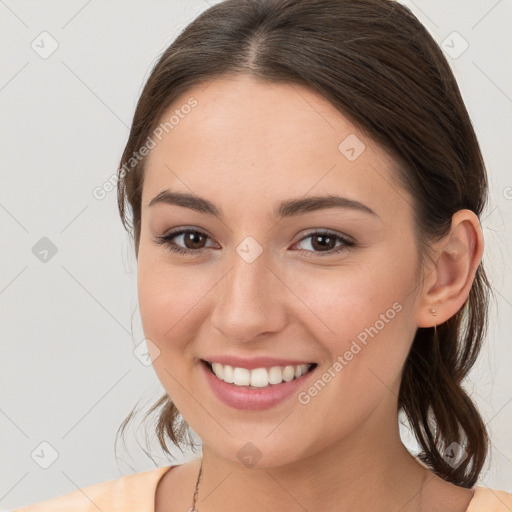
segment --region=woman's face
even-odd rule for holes
[[[261,466],[283,465],[337,444],[356,441],[359,435],[397,427],[396,407],[401,371],[417,327],[419,263],[414,233],[413,199],[395,183],[393,160],[322,97],[298,85],[264,83],[247,76],[212,81],[189,90],[165,114],[161,123],[171,122],[151,135],[156,145],[148,156],[142,196],[141,234],[138,256],[138,288],[141,319],[157,376],[185,419],[208,447],[231,462],[243,461],[248,453]],[[315,362],[317,366],[297,380],[250,389],[220,382],[202,362],[240,357],[236,378],[250,375],[246,369]],[[191,208],[192,200],[150,202],[164,191],[191,195],[194,201],[205,200],[217,210],[218,216],[203,207]],[[164,244],[158,243],[158,238],[181,229],[200,232],[176,234]],[[326,196],[338,197],[338,204],[307,200]],[[188,250],[187,254],[172,252],[170,246]],[[275,358],[275,362],[253,361],[258,357]],[[297,200],[296,206],[280,205]]]

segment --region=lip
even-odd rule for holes
[[[300,377],[291,381],[274,385],[270,385],[264,388],[251,388],[247,386],[238,386],[231,384],[225,382],[215,376],[208,365],[204,360],[200,360],[199,365],[204,376],[214,394],[220,401],[229,406],[237,409],[246,410],[259,410],[259,411],[273,407],[296,394],[316,372],[318,365]]]
[[[218,356],[204,357],[203,360],[210,362],[214,362],[235,367],[239,367],[251,370],[257,368],[269,368],[277,366],[295,366],[305,364],[313,364],[313,361],[279,359],[274,357],[261,356],[248,359],[235,356],[222,355]]]

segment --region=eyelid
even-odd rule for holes
[[[339,233],[333,230],[322,228],[316,228],[302,234],[301,238],[292,245],[296,245],[305,240],[310,238],[314,235],[319,236],[325,236],[336,239],[337,241],[341,241],[341,244],[334,247],[326,251],[315,251],[303,249],[296,249],[301,254],[307,257],[320,258],[332,256],[337,256],[353,248],[357,245],[353,238],[347,235]]]
[[[170,245],[169,239],[173,238],[191,233],[197,233],[213,241],[213,238],[206,232],[201,229],[195,227],[185,226],[181,226],[183,227],[176,228],[165,233],[161,236],[156,237],[157,242],[162,244],[169,243]],[[195,250],[182,248],[182,249],[199,254],[202,251],[206,250],[206,246],[205,248]]]
[[[357,245],[352,237],[327,228],[312,228],[301,235],[301,237],[291,245],[295,245],[314,235],[320,236],[325,235],[341,240],[342,244],[327,251],[314,251],[302,249],[296,250],[306,256],[318,257],[336,255]],[[162,245],[167,245],[170,251],[192,256],[198,255],[204,253],[209,247],[205,247],[198,249],[190,249],[184,248],[171,242],[170,239],[190,233],[197,233],[204,236],[208,239],[213,240],[213,238],[200,228],[189,226],[183,226],[170,230],[163,235],[155,238],[156,243]]]
[[[333,230],[325,228],[313,228],[301,234],[301,237],[297,240],[300,241],[314,234],[323,234],[338,237],[349,243],[355,244],[355,240],[350,236],[340,232]]]
[[[337,231],[325,228],[312,228],[300,234],[302,235],[297,240],[297,242],[301,241],[305,238],[314,234],[324,234],[328,235],[337,236],[346,241],[351,243],[355,243],[354,239],[348,235]],[[184,226],[165,232],[162,236],[157,238],[168,238],[172,236],[189,232],[196,232],[201,234],[211,239],[210,235],[201,229],[191,226]]]

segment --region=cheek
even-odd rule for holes
[[[392,386],[399,375],[408,353],[416,327],[413,313],[415,296],[414,289],[416,262],[413,246],[402,249],[400,261],[391,250],[382,252],[363,265],[325,269],[321,272],[303,274],[294,281],[294,289],[309,307],[304,321],[313,338],[321,342],[333,363],[341,356],[343,371],[334,372],[344,377],[336,380],[343,390],[360,394],[357,390],[368,389],[374,384],[383,391],[383,386]]]
[[[137,280],[139,308],[145,336],[158,346],[161,352],[181,350],[186,346],[186,327],[193,316],[194,307],[200,300],[203,295],[201,273],[180,268],[161,261],[157,254],[142,250],[139,254]]]
[[[387,265],[388,272],[371,271],[358,272],[353,269],[338,273],[336,279],[326,274],[311,281],[302,277],[300,296],[308,298],[308,306],[320,319],[308,312],[307,326],[312,336],[322,344],[328,355],[323,372],[315,383],[301,395],[301,403],[309,403],[304,410],[316,411],[314,415],[323,417],[324,411],[328,411],[329,419],[323,426],[327,438],[334,438],[355,428],[384,400],[389,404],[393,402],[398,392],[400,374],[408,353],[415,328],[411,325],[410,302],[411,278],[405,269],[390,272]]]
[[[190,322],[194,317],[194,305],[201,299],[200,286],[194,286],[191,280],[195,279],[192,272],[187,273],[167,265],[139,257],[138,272],[138,293],[139,307],[145,338],[152,342],[146,344],[153,347],[150,351],[153,368],[164,388],[180,411],[188,412],[190,405],[189,395],[183,392],[183,383],[190,382],[191,365],[183,364],[194,338],[194,329]]]
[[[375,328],[381,334],[395,330],[406,320],[410,320],[410,314],[405,312],[410,310],[415,295],[412,283],[414,279],[414,260],[401,265],[381,259],[373,264],[324,269],[300,273],[296,272],[296,276],[289,276],[296,294],[302,301],[307,309],[308,326],[314,330],[318,340],[328,340],[331,348],[338,346],[343,349],[349,341],[358,338],[364,342],[365,336],[369,336],[368,331],[375,334]]]

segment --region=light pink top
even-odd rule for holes
[[[99,483],[86,487],[37,503],[13,510],[10,512],[96,512],[100,510],[104,512],[154,512],[155,496],[157,486],[161,478],[172,466],[167,466],[144,472],[121,477],[117,479]],[[473,497],[466,512],[512,512],[512,494],[504,491],[477,486]]]

